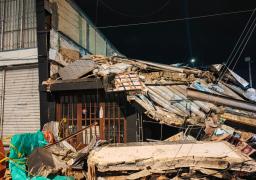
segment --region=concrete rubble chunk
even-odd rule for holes
[[[213,171],[220,172],[223,170],[228,169],[230,174],[234,173],[237,171],[251,173],[256,171],[256,163],[236,150],[230,145],[224,142],[207,142],[185,143],[170,143],[158,142],[154,143],[126,144],[118,146],[111,146],[111,145],[92,151],[88,159],[88,179],[94,179],[99,174],[103,173],[107,176],[114,172],[121,172],[129,178],[141,177],[142,176],[146,177],[152,174],[152,172],[162,171],[164,175],[176,174],[178,170],[182,171],[183,168],[191,168],[197,171],[208,169]],[[131,171],[136,172],[131,175],[125,173]],[[240,164],[241,169],[239,171],[238,168]],[[244,162],[245,166],[241,167]],[[176,170],[174,172],[169,170]]]
[[[76,61],[59,70],[60,77],[64,80],[78,79],[79,78],[85,75],[90,72],[96,68],[96,65],[94,61],[88,60],[76,60]]]

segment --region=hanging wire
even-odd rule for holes
[[[246,27],[248,27],[254,14],[256,10],[256,7],[252,12],[252,13],[243,30],[239,38],[234,47],[227,60],[226,64],[227,68],[225,70],[225,68],[220,72],[220,76],[217,80],[218,83],[224,76],[227,70],[232,64],[232,61],[233,63],[235,56],[236,58],[236,55],[241,47],[246,38],[248,34],[251,30],[252,27],[255,22],[256,16],[254,19],[252,23],[249,28],[249,29]],[[242,41],[240,44],[241,39]],[[248,29],[247,33],[246,31]],[[245,37],[244,35],[245,33]],[[243,40],[242,38],[243,36]],[[238,49],[237,47],[238,45]],[[236,50],[236,52],[234,51]],[[233,58],[232,56],[233,54]],[[235,55],[234,53],[235,52]]]
[[[95,26],[97,26],[98,20],[98,12],[99,4],[99,0],[97,0],[96,3],[96,9],[95,14],[96,12],[95,17]],[[97,39],[96,41],[97,35],[96,29],[95,28],[94,35],[94,42],[95,40],[94,47],[95,45],[94,50],[94,54],[96,54],[97,50],[96,52],[97,47],[96,43],[97,45]]]
[[[239,56],[238,56],[236,61],[233,67],[232,68],[233,71],[234,69],[237,64],[237,63],[241,56],[244,50],[248,43],[248,42],[250,39],[252,35],[255,30],[256,25],[256,21],[255,22],[251,31],[249,35],[249,36],[244,44],[244,46],[243,46],[241,51],[240,52]],[[255,19],[256,20],[256,17]]]
[[[113,12],[122,16],[133,18],[143,18],[152,16],[158,13],[167,7],[170,2],[170,0],[166,0],[160,7],[153,11],[147,14],[143,15],[134,16],[120,11],[116,9],[115,9],[108,4],[103,0],[100,1],[100,2],[104,7]]]
[[[185,18],[168,19],[166,20],[154,21],[138,23],[125,24],[115,25],[103,26],[99,26],[96,28],[101,29],[116,28],[123,27],[136,26],[143,25],[156,24],[172,22],[188,20],[192,20],[204,18],[220,16],[229,15],[237,14],[248,13],[254,11],[254,9],[247,9],[249,10],[245,10],[235,11],[227,12],[211,14],[204,15],[198,16],[189,17]]]

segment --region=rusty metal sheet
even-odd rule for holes
[[[60,77],[64,80],[78,79],[79,78],[88,73],[96,68],[96,65],[94,61],[88,60],[76,60],[75,62],[59,70]]]

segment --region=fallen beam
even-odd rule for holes
[[[254,127],[256,127],[256,120],[255,118],[251,118],[243,116],[236,115],[228,113],[225,113],[221,115],[221,118],[223,118],[229,121],[237,123],[246,125]]]
[[[169,65],[158,63],[146,61],[141,60],[137,60],[133,59],[134,61],[144,64],[155,67],[165,70],[169,70],[171,71],[183,73],[194,74],[199,74],[203,71],[196,69],[188,69],[181,67],[177,67]]]
[[[236,99],[219,95],[209,93],[196,90],[189,88],[187,90],[187,97],[190,98],[198,100],[200,100],[215,103],[213,104],[223,105],[235,108],[249,111],[256,112],[256,104],[246,101]]]

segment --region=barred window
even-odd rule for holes
[[[36,17],[36,0],[0,0],[0,51],[13,50],[18,49],[29,48],[33,48],[37,46]]]

